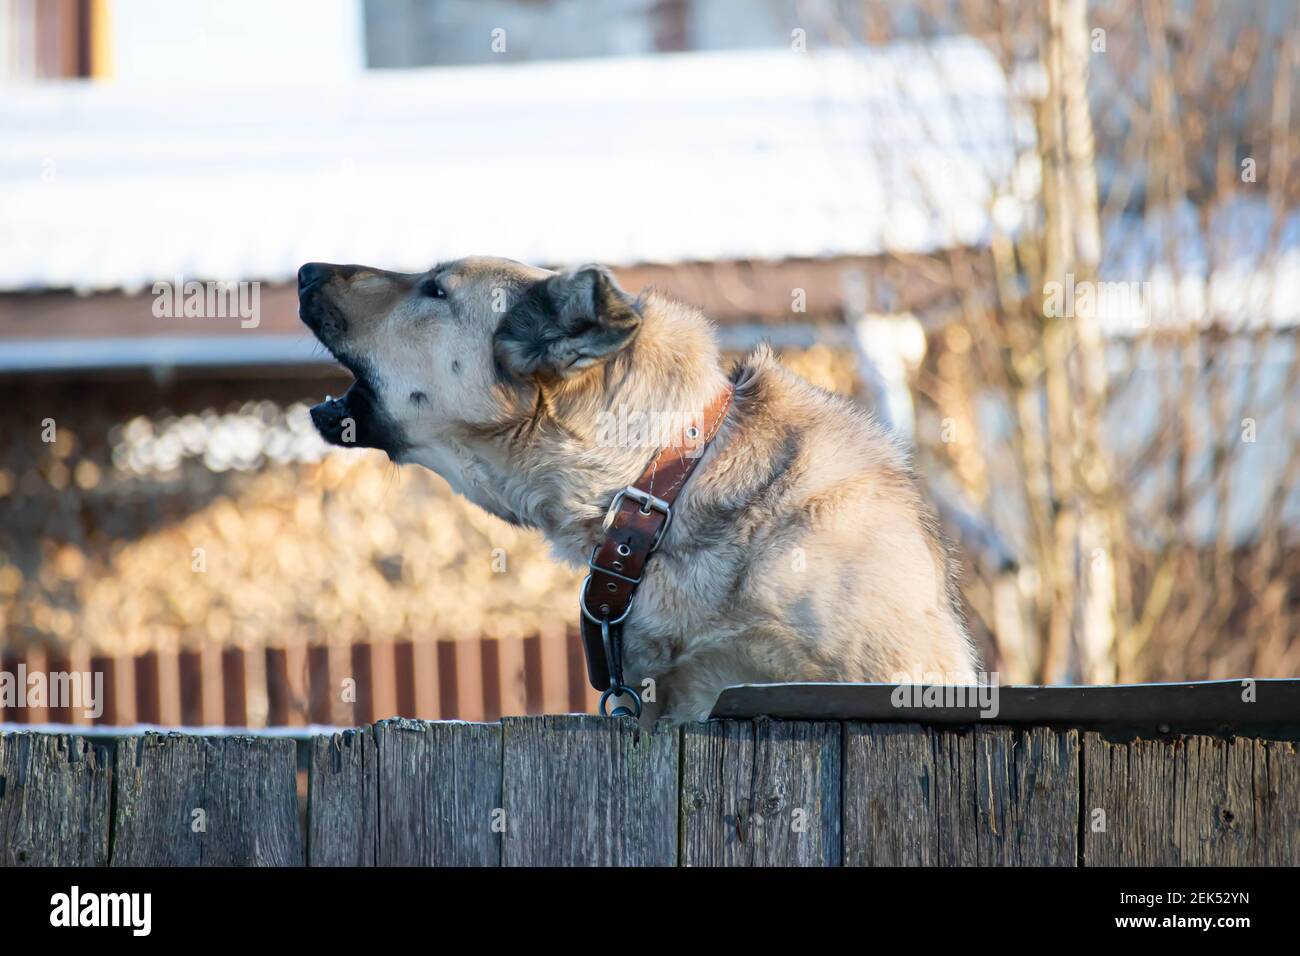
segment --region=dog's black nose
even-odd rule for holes
[[[310,262],[303,265],[298,271],[298,287],[300,292],[316,281],[325,278],[328,273],[328,266],[322,263]]]

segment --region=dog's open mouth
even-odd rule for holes
[[[363,378],[358,377],[342,397],[330,397],[310,409],[310,416],[315,427],[324,440],[333,445],[344,447],[381,449],[395,459],[403,444],[397,429],[383,412],[373,387]]]
[[[381,449],[396,461],[405,445],[400,428],[385,411],[375,384],[378,380],[369,363],[353,354],[346,344],[349,323],[340,308],[322,290],[329,267],[318,264],[307,264],[299,273],[299,314],[302,321],[337,361],[353,375],[355,380],[342,397],[329,397],[310,408],[310,417],[317,431],[327,443],[342,447]]]
[[[344,438],[351,422],[354,429],[355,418],[352,413],[349,395],[357,386],[355,382],[344,396],[337,398],[328,395],[324,401],[311,407],[310,412],[311,419],[319,434],[330,444],[343,446],[349,444]]]

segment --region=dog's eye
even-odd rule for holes
[[[441,299],[446,299],[446,292],[434,278],[429,278],[422,281],[420,288],[421,294],[427,297]]]

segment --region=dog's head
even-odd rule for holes
[[[357,379],[344,396],[312,407],[312,419],[321,436],[335,445],[382,448],[396,461],[437,443],[440,436],[461,425],[484,430],[504,424],[519,404],[533,401],[539,388],[572,381],[603,364],[633,342],[642,321],[637,303],[619,288],[607,269],[595,266],[558,274],[504,259],[472,258],[443,263],[424,273],[403,274],[363,266],[308,263],[298,271],[300,316],[321,342]]]

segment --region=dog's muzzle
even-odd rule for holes
[[[337,355],[337,350],[347,333],[348,323],[341,311],[326,293],[325,288],[331,273],[328,267],[315,263],[308,263],[298,271],[299,318],[316,336],[320,342]]]
[[[398,458],[404,446],[400,431],[383,411],[370,385],[360,377],[341,398],[329,398],[309,409],[312,422],[323,439],[332,445],[355,448],[373,448],[385,451],[394,459]]]
[[[298,272],[299,312],[300,318],[337,360],[357,379],[341,398],[329,397],[309,410],[314,427],[326,442],[336,446],[381,449],[397,460],[405,445],[399,428],[384,411],[373,384],[376,380],[366,362],[351,353],[347,347],[348,320],[326,289],[333,276],[345,276],[353,268],[308,262]]]
[[[325,401],[310,408],[310,418],[321,437],[331,444],[343,446],[349,443],[344,440],[349,428],[349,423],[355,422],[347,395],[339,398],[328,397]]]

